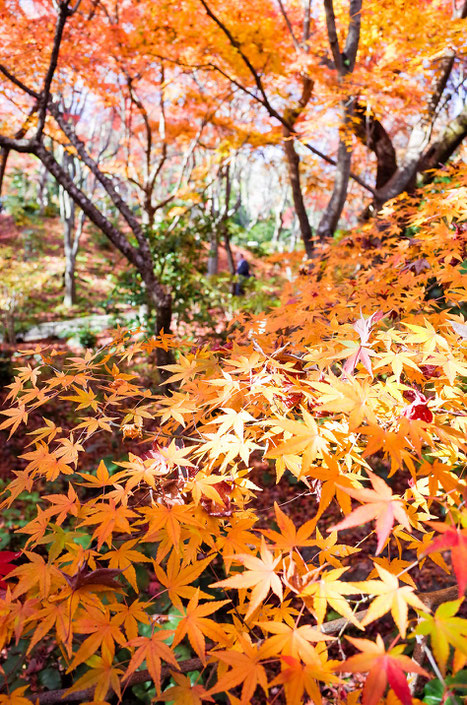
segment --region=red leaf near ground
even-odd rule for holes
[[[438,551],[450,550],[452,565],[455,573],[459,588],[459,598],[463,598],[467,585],[467,529],[460,530],[455,526],[444,524],[440,522],[426,522],[433,528],[443,535],[436,537],[428,549],[427,553]]]
[[[0,575],[5,576],[11,572],[16,566],[9,562],[21,556],[21,552],[4,551],[0,551]],[[0,588],[6,589],[7,584],[4,580],[0,580]]]

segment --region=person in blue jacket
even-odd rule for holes
[[[245,293],[244,284],[246,280],[252,276],[249,264],[242,253],[239,253],[237,261],[236,274],[238,276],[238,280],[235,284],[234,291],[234,296],[243,296]]]

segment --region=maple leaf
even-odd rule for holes
[[[390,610],[402,637],[405,638],[407,629],[408,611],[408,605],[420,610],[428,609],[414,593],[414,589],[408,585],[400,587],[398,578],[377,564],[375,564],[376,570],[382,582],[371,580],[353,583],[363,594],[377,595],[376,599],[371,603],[365,616],[361,622],[362,627],[381,617]]]
[[[140,602],[137,598],[129,604],[121,603],[115,603],[111,608],[116,612],[115,623],[120,626],[122,623],[123,625],[129,641],[137,638],[139,626],[141,624],[150,624],[150,618],[147,609],[151,603],[147,602]]]
[[[114,579],[123,572],[118,569],[99,568],[95,570],[89,570],[87,563],[85,562],[74,575],[70,575],[63,573],[62,574],[73,592],[88,587],[93,590],[102,589],[121,589],[121,585]]]
[[[275,548],[280,550],[291,551],[295,548],[314,545],[314,542],[309,538],[316,526],[316,519],[309,520],[297,530],[292,520],[280,509],[279,505],[275,501],[274,509],[279,532],[268,529],[262,531],[269,540],[273,542]]]
[[[270,589],[282,600],[283,593],[281,581],[279,577],[276,573],[276,569],[281,560],[281,557],[274,558],[272,553],[267,548],[263,538],[260,550],[260,558],[252,555],[236,555],[235,560],[243,564],[247,569],[239,574],[222,581],[214,583],[209,587],[224,587],[229,588],[244,589],[253,587],[246,616],[247,620],[255,610],[267,596]]]
[[[224,631],[218,623],[212,620],[206,618],[206,616],[215,612],[231,600],[224,600],[205,603],[200,605],[199,602],[200,589],[197,587],[195,593],[186,607],[180,610],[182,616],[177,625],[174,636],[173,644],[174,648],[186,635],[192,647],[198,655],[203,663],[206,664],[205,651],[205,642],[204,635],[218,643],[222,643],[225,639]]]
[[[45,599],[49,596],[53,582],[57,580],[62,584],[63,578],[60,572],[55,566],[45,562],[42,556],[25,550],[23,554],[27,557],[30,562],[17,567],[9,573],[10,577],[18,577],[19,581],[13,590],[13,597],[16,598],[36,588],[40,597]]]
[[[62,494],[46,495],[42,498],[54,505],[45,511],[50,516],[58,515],[55,520],[59,527],[69,515],[78,516],[80,505],[77,495],[71,484],[69,484],[67,495]]]
[[[312,462],[317,458],[322,458],[324,452],[328,450],[329,441],[334,437],[327,431],[317,425],[313,416],[304,409],[302,409],[302,415],[304,423],[288,419],[279,419],[273,422],[273,426],[278,427],[289,434],[291,434],[291,438],[287,439],[278,446],[268,450],[265,456],[267,458],[279,458],[284,455],[303,454],[302,463],[304,473],[308,470]]]
[[[271,632],[274,636],[267,638],[263,645],[263,657],[274,657],[278,654],[284,654],[306,662],[310,662],[314,660],[316,653],[311,644],[316,642],[333,640],[333,638],[307,624],[300,626],[290,626],[286,624],[278,622],[257,622],[256,624],[266,631]]]
[[[0,695],[0,705],[31,705],[31,701],[29,698],[23,697],[25,691],[27,690],[28,686],[23,686],[16,689],[7,695]]]
[[[60,399],[72,401],[78,403],[77,410],[84,409],[90,406],[95,412],[98,408],[98,403],[96,400],[96,395],[92,389],[87,390],[85,389],[80,389],[79,387],[73,386],[73,388],[76,393],[74,396],[61,396]]]
[[[284,684],[287,705],[294,705],[303,702],[303,695],[305,691],[310,697],[312,703],[320,703],[322,700],[319,686],[317,681],[321,680],[328,684],[339,683],[339,678],[333,673],[333,669],[338,662],[327,659],[327,654],[319,654],[317,650],[314,650],[313,657],[307,659],[306,664],[289,655],[282,655],[281,660],[283,668],[280,674],[271,682],[271,686],[278,684]]]
[[[346,637],[349,642],[362,652],[349,658],[334,669],[338,672],[349,672],[353,673],[368,672],[362,696],[362,705],[377,705],[383,695],[388,683],[391,687],[403,705],[412,705],[412,697],[404,673],[416,673],[430,679],[430,675],[420,666],[408,657],[402,654],[405,645],[399,645],[386,651],[381,635],[377,634],[376,643],[366,639]]]
[[[204,571],[207,566],[213,560],[214,556],[198,561],[193,565],[182,566],[181,561],[173,550],[167,562],[166,573],[157,562],[154,562],[154,571],[159,581],[167,590],[170,601],[178,610],[182,610],[182,603],[180,598],[191,599],[196,592],[196,588],[192,584]],[[211,599],[210,595],[203,592],[198,593],[205,599]]]
[[[72,646],[73,626],[70,620],[73,612],[72,608],[67,600],[58,601],[50,602],[41,609],[35,612],[34,618],[37,622],[37,626],[35,632],[30,638],[28,646],[28,654],[54,627],[57,640],[65,649],[70,659],[72,652]]]
[[[127,644],[125,637],[119,628],[120,620],[114,616],[111,617],[108,607],[100,604],[99,607],[89,606],[84,616],[74,622],[74,632],[84,634],[91,634],[81,644],[70,665],[68,670],[72,671],[80,664],[86,661],[94,655],[99,647],[102,649],[102,655],[107,654],[113,658],[115,651],[115,642],[122,646]]]
[[[0,551],[0,576],[4,577],[10,573],[16,566],[10,562],[16,559],[21,556],[21,552],[5,551]],[[0,579],[0,588],[5,589],[7,588],[7,583],[2,579]]]
[[[255,647],[246,636],[239,635],[238,647],[242,650],[233,650],[211,652],[211,656],[229,665],[231,669],[222,676],[214,687],[208,693],[213,694],[229,690],[242,684],[241,705],[250,705],[257,686],[261,687],[267,697],[268,691],[268,685],[266,671],[260,662],[263,656],[262,647]]]
[[[320,579],[307,585],[300,594],[308,603],[312,598],[313,611],[319,624],[323,623],[325,617],[327,605],[328,604],[336,611],[347,619],[358,628],[362,630],[361,626],[343,595],[355,595],[359,591],[351,583],[340,581],[338,578],[349,568],[340,568],[329,571],[322,575]]]
[[[161,665],[161,659],[173,666],[177,671],[177,661],[171,649],[164,642],[173,634],[173,630],[162,630],[154,631],[150,637],[142,636],[132,640],[128,644],[129,647],[136,649],[131,659],[123,680],[127,680],[138,668],[145,661],[150,675],[156,687],[158,695],[160,695]]]
[[[24,405],[25,404],[19,404],[18,406],[1,412],[0,413],[9,417],[4,421],[0,425],[0,430],[7,428],[11,426],[8,438],[12,438],[11,437],[21,423],[27,423],[28,418],[28,414]]]
[[[202,705],[202,701],[215,702],[202,685],[196,684],[192,684],[190,678],[180,673],[172,672],[172,677],[176,684],[163,692],[160,696],[159,700],[170,701],[179,705]]]
[[[102,556],[103,560],[109,560],[109,568],[121,571],[135,591],[138,592],[136,573],[132,563],[150,562],[152,560],[140,552],[134,549],[134,545],[138,544],[138,540],[134,539],[123,543],[120,547],[107,552],[106,554]]]
[[[149,524],[147,530],[145,541],[147,542],[160,539],[159,531],[164,529],[171,543],[178,552],[179,546],[182,526],[202,527],[200,520],[193,516],[193,508],[187,505],[175,504],[168,506],[161,504],[155,504],[151,507],[142,509],[141,513]],[[158,561],[161,556],[158,555]]]
[[[460,530],[456,527],[440,522],[426,522],[433,528],[442,534],[433,540],[433,541],[425,550],[425,554],[447,550],[451,550],[451,559],[454,571],[457,579],[459,590],[459,597],[463,597],[467,586],[467,529]]]
[[[54,438],[58,434],[62,432],[62,428],[56,426],[54,422],[47,419],[43,418],[45,425],[44,427],[28,432],[27,436],[28,435],[35,435],[36,437],[29,443],[27,447],[41,440],[47,439],[47,442],[50,443]]]
[[[78,483],[85,487],[89,487],[99,489],[115,483],[116,479],[114,475],[111,480],[111,477],[105,464],[103,460],[101,460],[97,468],[95,476],[88,473],[77,473],[87,482]]]
[[[115,500],[111,499],[107,502],[103,501],[93,507],[90,511],[91,516],[88,517],[81,522],[79,526],[99,524],[93,533],[93,537],[97,538],[97,546],[99,550],[105,542],[110,546],[112,536],[114,532],[118,532],[131,533],[131,528],[128,519],[137,516],[136,513],[123,505],[117,506]]]
[[[55,453],[50,451],[46,443],[40,440],[35,450],[24,454],[20,456],[30,461],[25,469],[31,472],[36,470],[50,481],[55,480],[60,474],[64,474],[68,475],[74,472],[72,468],[65,462],[57,457]]]
[[[433,616],[423,612],[419,616],[419,621],[413,633],[416,635],[430,635],[431,639],[431,646],[443,676],[446,672],[446,666],[450,651],[451,645],[460,651],[462,654],[467,655],[467,620],[459,617],[455,617],[463,600],[459,600],[447,602],[439,606]]]
[[[328,564],[336,568],[342,567],[342,563],[335,556],[345,557],[360,551],[360,549],[342,544],[337,544],[337,532],[333,532],[326,538],[323,537],[318,529],[316,529],[316,538],[312,543],[313,546],[317,546],[319,550],[318,558],[320,566]]]
[[[411,533],[411,527],[401,499],[397,495],[393,495],[389,486],[379,477],[367,469],[367,472],[374,490],[364,489],[357,490],[342,487],[343,491],[364,504],[339,523],[327,529],[329,531],[338,531],[367,523],[376,518],[376,530],[378,541],[376,555],[381,552],[396,519],[407,530]]]
[[[94,687],[93,699],[96,701],[104,701],[108,694],[109,690],[113,690],[120,699],[121,697],[120,678],[123,673],[123,670],[112,665],[112,655],[108,652],[104,652],[102,656],[93,655],[88,659],[86,663],[90,668],[86,673],[73,684],[73,686],[66,691],[65,697],[69,694],[85,689]]]

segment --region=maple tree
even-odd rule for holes
[[[68,692],[93,702],[108,702],[112,691],[123,701],[136,683],[153,682],[155,701],[214,702],[221,694],[234,704],[273,698],[294,705],[307,697],[317,704],[331,693],[335,703],[411,703],[421,692],[423,679],[438,676],[445,694],[453,693],[450,678],[465,673],[467,620],[459,613],[465,590],[465,394],[467,325],[461,312],[465,296],[467,171],[461,163],[453,165],[419,193],[390,202],[383,211],[385,239],[379,240],[382,220],[366,224],[339,241],[322,245],[320,258],[304,271],[296,253],[296,277],[284,287],[282,305],[266,314],[238,314],[230,336],[231,348],[193,348],[171,335],[137,340],[122,330],[102,349],[69,358],[51,348],[22,351],[40,357],[41,363],[23,364],[9,390],[10,408],[4,410],[0,429],[13,435],[34,410],[64,398],[77,412],[69,432],[45,417],[24,453],[25,469],[15,472],[2,497],[2,508],[13,506],[23,491],[42,487],[36,515],[20,531],[25,538],[23,552],[3,555],[0,615],[2,648],[24,638],[31,656],[45,642],[60,649],[56,657],[73,680]],[[287,505],[274,507],[276,526],[268,527],[254,508],[260,488],[252,470],[257,457],[264,457],[280,484],[295,476],[316,509],[298,526],[287,513]],[[179,386],[168,396],[147,390],[130,371],[134,356],[150,355],[159,346],[181,350],[179,360],[167,366],[168,382]],[[113,464],[102,460],[94,470],[82,470],[88,447],[98,434],[133,439],[144,445]],[[422,566],[432,560],[451,576],[447,588],[424,592]],[[63,690],[37,695],[19,685],[4,702],[58,702]],[[383,617],[390,620],[398,637],[378,635],[376,641],[361,634]],[[352,572],[364,541],[371,541],[373,557],[366,574]],[[345,544],[347,530],[357,526],[363,534],[358,544]],[[429,297],[434,278],[442,286],[443,302]],[[149,570],[157,587],[150,592],[141,577]],[[328,512],[338,506],[343,518],[330,523]]]
[[[20,502],[23,491],[41,490],[34,515],[19,531],[23,550],[0,552],[0,644],[2,656],[22,643],[27,658],[54,659],[67,689],[42,692],[21,683],[0,698],[4,704],[51,703],[70,696],[101,705],[114,697],[127,702],[136,684],[151,683],[155,702],[264,702],[390,705],[423,697],[423,679],[437,678],[443,697],[452,697],[452,679],[466,677],[467,621],[462,610],[466,585],[466,351],[467,171],[460,158],[445,165],[467,134],[465,110],[459,112],[466,2],[404,3],[408,23],[403,33],[396,19],[403,3],[324,2],[318,11],[310,3],[256,0],[246,5],[224,0],[176,3],[36,2],[28,51],[21,52],[29,18],[22,2],[0,2],[10,27],[1,30],[2,101],[8,101],[15,122],[0,125],[1,182],[10,150],[35,155],[85,214],[140,273],[150,305],[157,307],[157,336],[146,339],[119,329],[101,349],[72,355],[39,346],[25,350],[1,415],[0,430],[9,438],[28,425],[32,415],[44,415],[0,499],[5,512]],[[247,141],[252,148],[279,144],[285,153],[294,205],[309,261],[303,265],[301,251],[270,257],[294,273],[282,287],[280,305],[267,312],[236,314],[223,347],[194,346],[170,333],[172,294],[156,275],[150,231],[167,206],[182,210],[198,202],[215,165],[226,196],[212,243],[212,260],[230,208],[230,154]],[[281,486],[294,481],[308,499],[311,514],[294,523],[285,504],[275,502],[273,526],[256,509],[261,486],[254,466],[261,460]],[[89,90],[90,102],[111,122],[116,154],[100,163],[91,134],[65,107],[71,86]],[[305,149],[327,165],[320,178],[332,193],[313,231],[308,217],[303,186],[309,164]],[[92,173],[118,218],[67,174],[49,145],[55,143]],[[331,241],[345,206],[361,212],[365,200],[348,193],[350,179],[372,196],[366,222]],[[141,359],[155,360],[170,394],[147,388],[137,375]],[[423,568],[430,561],[446,571],[448,588],[425,591]],[[98,436],[116,452],[90,467],[87,459]],[[70,404],[71,429],[48,416],[51,405]],[[384,616],[395,634],[364,635]],[[311,142],[319,123],[320,136],[336,158],[318,150]],[[406,143],[400,160],[393,144]]]

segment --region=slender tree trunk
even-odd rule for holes
[[[64,302],[64,306],[68,308],[76,304],[76,292],[75,269],[77,250],[77,243],[75,230],[76,212],[76,206],[74,201],[63,187],[59,187],[59,196],[60,214],[64,229],[64,244],[65,264],[64,283],[65,287]],[[77,172],[74,158],[66,152],[62,152],[62,163],[63,167],[74,181],[77,181]]]
[[[272,238],[272,243],[274,247],[277,247],[278,242],[283,229],[283,221],[284,211],[287,199],[287,186],[284,185],[281,197],[279,202],[275,211],[275,217],[274,230]]]
[[[156,334],[162,331],[166,333],[170,332],[172,305],[170,292],[155,277],[148,244],[146,240],[139,238],[144,250],[137,248],[130,244],[126,237],[94,204],[78,187],[50,152],[46,150],[41,143],[27,150],[40,159],[61,186],[65,189],[94,225],[100,229],[112,243],[128,260],[137,269],[146,285],[148,300],[157,313],[157,318]],[[174,360],[172,352],[158,349],[157,354],[158,364],[171,364]]]
[[[235,263],[231,247],[230,238],[228,231],[226,227],[224,227],[224,231],[223,235],[224,243],[226,251],[228,265],[229,271],[232,276],[235,275],[235,269],[236,271]]]
[[[218,233],[216,228],[214,228],[210,235],[210,244],[209,255],[208,259],[207,272],[208,276],[214,276],[218,274],[218,250],[219,246]]]
[[[48,204],[48,199],[47,188],[49,175],[47,169],[43,165],[40,171],[38,190],[38,200],[40,208],[39,212],[40,216],[44,216],[45,210]]]
[[[345,140],[341,138],[339,143],[337,161],[337,165],[335,174],[333,191],[329,202],[322,216],[317,229],[317,234],[320,240],[324,240],[333,236],[336,229],[346,201],[350,174],[352,150],[348,146]],[[344,125],[348,124],[345,116],[344,121]]]
[[[295,149],[293,137],[290,130],[284,127],[283,129],[284,139],[284,149],[287,162],[290,183],[291,187],[294,206],[298,221],[301,235],[304,244],[307,257],[311,258],[313,254],[313,234],[306,210],[300,180],[300,162],[299,157]]]

